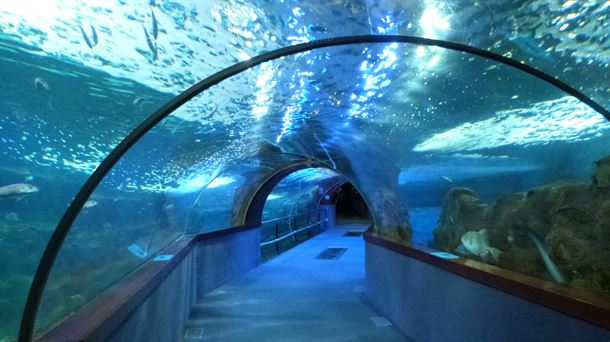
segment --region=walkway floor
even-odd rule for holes
[[[184,341],[334,341],[408,341],[388,321],[364,301],[364,243],[362,236],[350,237],[343,235],[349,230],[363,230],[367,227],[353,225],[336,227],[299,245],[238,278],[211,292],[192,310]],[[314,258],[327,247],[348,247],[337,260],[323,260]]]

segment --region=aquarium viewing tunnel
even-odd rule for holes
[[[40,0],[0,3],[0,341],[610,341],[610,1],[538,0],[515,1],[401,0],[155,0]]]

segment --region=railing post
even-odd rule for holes
[[[320,209],[318,209],[317,213],[319,225],[319,230],[321,233],[324,229],[324,222],[322,220],[322,214],[320,214],[324,211]]]
[[[277,239],[279,238],[278,231],[278,223],[276,223],[275,226],[275,238]],[[278,255],[280,254],[279,249],[279,242],[278,240],[275,244],[276,250],[276,254]]]
[[[297,234],[293,234],[294,230],[298,229],[296,217],[295,218],[289,219],[290,234],[292,235],[292,239],[295,245],[296,244],[297,244],[296,236],[295,235]]]
[[[311,223],[310,216],[311,213],[309,212],[306,214],[307,220],[306,226],[310,226]],[[311,228],[307,228],[308,239],[312,237]]]

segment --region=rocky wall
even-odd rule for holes
[[[525,193],[507,193],[492,203],[486,203],[480,200],[475,192],[466,188],[453,188],[446,195],[438,225],[434,232],[434,244],[438,249],[496,265],[539,278],[566,283],[574,287],[610,297],[610,156],[597,162],[591,182],[571,181],[561,181],[535,188]],[[544,254],[548,255],[546,262]]]

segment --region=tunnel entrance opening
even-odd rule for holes
[[[372,216],[367,205],[362,196],[352,184],[348,182],[339,187],[334,193],[331,200],[336,205],[336,220],[337,224],[351,224],[355,223],[360,224],[369,224],[373,223]]]
[[[250,217],[255,210],[260,217],[261,229],[261,260],[265,262],[275,257],[330,228],[334,225],[334,204],[325,203],[323,199],[331,192],[346,181],[345,177],[326,167],[305,167],[287,174],[279,174],[262,187],[249,209]]]

